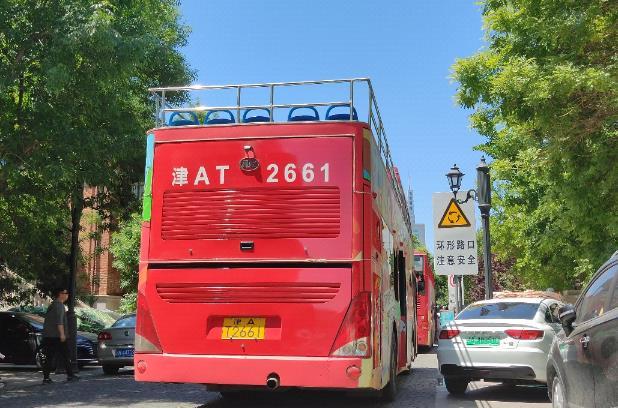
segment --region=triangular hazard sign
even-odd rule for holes
[[[254,319],[248,319],[250,320],[246,323],[249,325],[255,325],[254,321],[252,320]]]
[[[467,227],[471,225],[460,206],[455,200],[456,199],[451,199],[437,227],[440,228]]]

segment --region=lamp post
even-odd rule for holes
[[[491,189],[489,168],[483,156],[480,163],[476,168],[477,172],[477,190],[470,189],[466,193],[466,199],[462,201],[457,199],[457,194],[461,187],[461,182],[464,175],[455,164],[446,175],[451,189],[457,202],[461,204],[466,202],[470,199],[477,201],[482,218],[484,237],[484,265],[485,287],[485,299],[491,299],[493,296],[493,287],[491,263],[491,253],[489,223],[489,215],[491,207]]]

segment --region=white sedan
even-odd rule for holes
[[[467,307],[452,321],[443,326],[440,332],[437,353],[440,371],[444,377],[446,388],[452,394],[463,394],[470,381],[482,380],[517,384],[546,383],[546,366],[549,352],[554,336],[562,328],[556,314],[562,303],[552,298],[531,298],[504,298],[475,302]]]

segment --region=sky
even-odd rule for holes
[[[215,1],[207,0],[183,0],[181,4],[182,21],[192,29],[186,48],[182,50],[197,75],[196,83],[207,85],[253,83],[367,77],[371,79],[389,141],[393,161],[398,168],[405,188],[413,188],[416,223],[426,223],[426,245],[432,250],[432,193],[450,191],[445,175],[455,162],[466,175],[463,180],[462,189],[474,188],[476,168],[482,154],[472,148],[483,142],[483,138],[470,129],[468,117],[471,112],[458,107],[453,99],[458,85],[450,80],[451,66],[458,59],[472,55],[484,45],[480,10],[475,0],[393,0],[380,2],[364,0],[314,0],[305,2],[269,0],[256,1],[242,0]],[[344,100],[347,95],[336,88],[331,95],[319,95],[328,100]],[[210,100],[201,101],[205,104],[221,103]]]

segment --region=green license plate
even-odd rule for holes
[[[500,345],[500,339],[498,338],[484,337],[470,337],[466,339],[466,345],[469,346],[486,346],[495,347]]]

